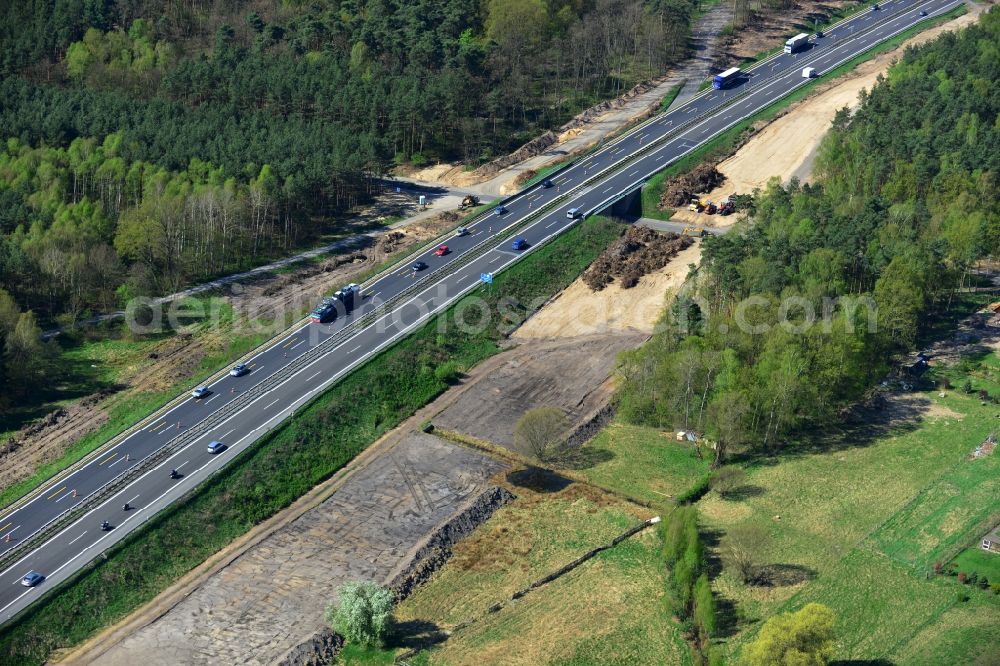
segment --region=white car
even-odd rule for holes
[[[199,386],[191,392],[192,397],[196,399],[200,399],[210,394],[211,392],[207,387],[203,386]]]

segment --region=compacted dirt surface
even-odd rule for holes
[[[458,432],[508,448],[512,448],[515,423],[526,411],[543,405],[561,408],[577,426],[606,404],[613,388],[610,378],[618,352],[640,345],[649,336],[638,331],[608,334],[526,343],[486,362],[489,367],[480,370],[478,380],[464,389],[450,406],[432,419],[435,427]]]
[[[353,579],[387,582],[435,528],[449,519],[461,507],[489,486],[491,476],[505,469],[505,465],[485,455],[426,434],[411,431],[398,444],[383,449],[353,474],[324,502],[271,533],[269,537],[237,556],[171,603],[154,602],[127,621],[129,631],[116,631],[63,658],[65,663],[98,663],[110,666],[197,664],[272,664],[290,650],[324,628],[323,613],[326,604],[336,599],[336,587]]]
[[[625,290],[617,280],[595,293],[580,277],[559,294],[516,331],[512,337],[519,342],[535,339],[564,338],[629,331],[651,334],[668,301],[685,280],[692,265],[699,264],[701,255],[700,242],[696,243],[677,254],[664,268],[642,276],[634,287]]]

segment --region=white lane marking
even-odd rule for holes
[[[203,404],[207,404],[206,405],[217,397],[218,397],[219,394],[216,394],[214,395],[203,403]]]
[[[157,433],[157,435],[161,435],[165,432],[171,429],[170,425],[169,427],[168,425],[167,427]]]
[[[4,535],[4,538],[6,538],[6,536],[12,535],[16,530],[20,528],[21,525],[19,525],[12,529]]]
[[[656,157],[656,161],[658,161],[664,159],[665,155],[663,154],[660,155]]]
[[[494,264],[497,261],[503,258],[499,256],[489,262],[490,264]]]
[[[86,530],[77,537],[71,541],[70,541],[68,545],[71,545],[77,541],[84,536],[87,532]]]
[[[269,409],[272,406],[277,403],[280,399],[281,398],[276,398],[276,399],[263,408],[262,407],[262,411]]]
[[[120,462],[124,461],[124,457],[120,457],[112,463],[108,465],[108,468],[112,467]],[[59,501],[58,499],[57,502]]]
[[[545,227],[547,229],[553,226],[559,222],[558,218],[557,220],[556,220]]]
[[[359,349],[360,349],[362,345],[359,344],[348,352],[350,354],[355,352]]]
[[[187,460],[173,468],[174,469],[176,470],[179,469],[188,463],[191,460]]]
[[[319,371],[309,377],[306,381],[308,382],[310,381],[320,374],[321,374],[322,371]]]
[[[131,503],[135,501],[140,495],[138,494],[126,502],[129,503]]]
[[[289,351],[293,350],[305,342],[305,340],[303,340],[301,341],[289,348]]]
[[[614,185],[609,186],[609,187],[602,191],[602,193],[606,193],[610,191],[614,188]]]
[[[222,435],[220,439],[224,439],[236,429],[234,428],[232,429],[223,435]]]
[[[637,169],[629,173],[627,177],[631,177],[638,173],[639,170]]]
[[[28,588],[27,590],[17,597],[11,602],[2,608],[0,608],[0,612],[2,612],[12,605],[18,601],[24,596],[32,591],[35,588]],[[16,579],[15,584],[21,581],[17,580]]]

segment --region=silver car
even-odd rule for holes
[[[200,399],[210,394],[211,392],[207,387],[203,386],[199,386],[191,392],[192,397],[196,399]]]

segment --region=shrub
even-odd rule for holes
[[[972,571],[967,580],[970,585],[978,585],[978,575],[976,571]]]
[[[702,574],[696,581],[694,589],[694,608],[693,617],[696,625],[706,639],[715,634],[716,626],[714,600],[708,578],[706,574]]]
[[[967,378],[962,386],[962,392],[969,394],[973,393],[973,388],[972,384],[971,379]]]
[[[990,586],[991,591],[996,595],[1000,595],[1000,583],[991,583]]]
[[[957,593],[956,598],[959,603],[963,603],[968,602],[970,598],[967,592],[963,590]]]
[[[985,575],[979,578],[978,584],[979,588],[984,590],[988,588],[990,584],[988,579]]]
[[[438,380],[448,384],[453,384],[460,378],[461,374],[459,364],[455,361],[448,361],[438,366],[435,370],[435,376]]]
[[[773,616],[767,620],[754,642],[749,645],[745,653],[745,660],[748,666],[770,666],[774,664],[826,664],[832,655],[834,634],[835,616],[828,607],[811,602],[795,613],[786,613]]]
[[[369,581],[348,582],[338,588],[339,605],[330,604],[326,610],[325,618],[329,625],[348,642],[368,647],[382,646],[385,635],[392,624],[393,594],[388,588]]]
[[[939,562],[935,562],[934,565],[933,569],[935,574],[940,575],[942,572],[943,567],[941,563]]]
[[[707,471],[694,485],[676,497],[676,501],[680,504],[690,504],[697,501],[709,491],[710,487],[710,476]]]

